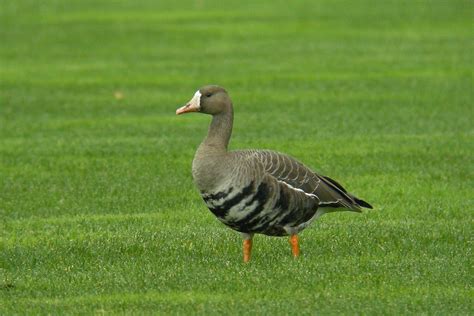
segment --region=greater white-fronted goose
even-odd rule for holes
[[[373,208],[370,204],[349,193],[337,182],[328,177],[317,174],[298,161],[284,154],[267,150],[250,150],[228,151],[227,147],[231,136],[233,123],[233,106],[226,90],[219,86],[209,85],[198,90],[186,105],[176,110],[176,114],[198,112],[213,115],[207,136],[197,149],[192,166],[192,172],[195,183],[206,205],[221,222],[243,235],[243,252],[244,262],[248,262],[250,258],[253,234],[257,233],[273,236],[289,236],[294,257],[299,256],[298,233],[323,214],[336,211],[351,211],[360,212],[362,208]]]

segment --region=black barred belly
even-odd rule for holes
[[[301,218],[301,212],[291,209],[289,191],[280,188],[279,192],[264,182],[257,184],[252,182],[245,187],[237,189],[231,187],[228,190],[210,194],[203,193],[202,196],[209,209],[221,222],[235,230],[245,233],[259,233],[274,236],[283,236],[288,234],[283,227],[288,225],[291,226],[297,225],[310,219],[314,213],[308,218]]]

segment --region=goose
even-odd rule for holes
[[[269,150],[241,150],[229,151],[228,147],[233,125],[233,104],[226,90],[217,85],[208,85],[199,89],[188,103],[175,111],[177,115],[194,112],[208,114],[212,116],[207,135],[197,149],[192,164],[192,177],[208,209],[225,225],[241,233],[243,240],[243,260],[246,264],[250,260],[253,234],[262,234],[270,236],[288,236],[293,256],[298,257],[300,253],[298,234],[323,214],[338,211],[346,211],[361,212],[362,208],[373,208],[370,204],[346,191],[341,184],[330,178],[316,173],[300,162],[285,154]]]

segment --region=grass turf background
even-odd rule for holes
[[[473,113],[472,108],[472,3],[468,1],[312,1],[227,2],[224,6],[220,1],[0,1],[0,314],[97,313],[223,313],[386,313],[472,314]],[[231,148],[270,148],[291,154],[314,169],[341,181],[349,190],[373,204],[376,210],[362,214],[330,213],[301,234],[302,257],[293,261],[287,240],[256,235],[252,263],[241,263],[241,236],[219,224],[203,204],[193,186],[190,171],[193,152],[207,131],[208,117],[197,115],[175,117],[174,111],[191,97],[197,88],[209,82],[226,86],[234,101],[236,114]]]

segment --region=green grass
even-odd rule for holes
[[[80,314],[99,313],[222,314],[470,314],[474,313],[472,260],[474,151],[472,57],[472,2],[468,1],[284,1],[238,1],[224,5],[219,1],[19,1],[0,1],[0,314]],[[242,264],[240,236],[219,223],[205,207],[193,185],[190,169],[194,151],[207,131],[208,117],[197,115],[175,117],[174,110],[189,99],[198,87],[212,82],[227,87],[234,101],[236,116],[231,148],[270,148],[293,155],[316,170],[340,181],[353,193],[375,205],[375,210],[360,214],[339,213],[326,215],[301,234],[302,257],[292,260],[287,239],[256,236],[251,264]],[[123,99],[113,97],[120,90]]]

